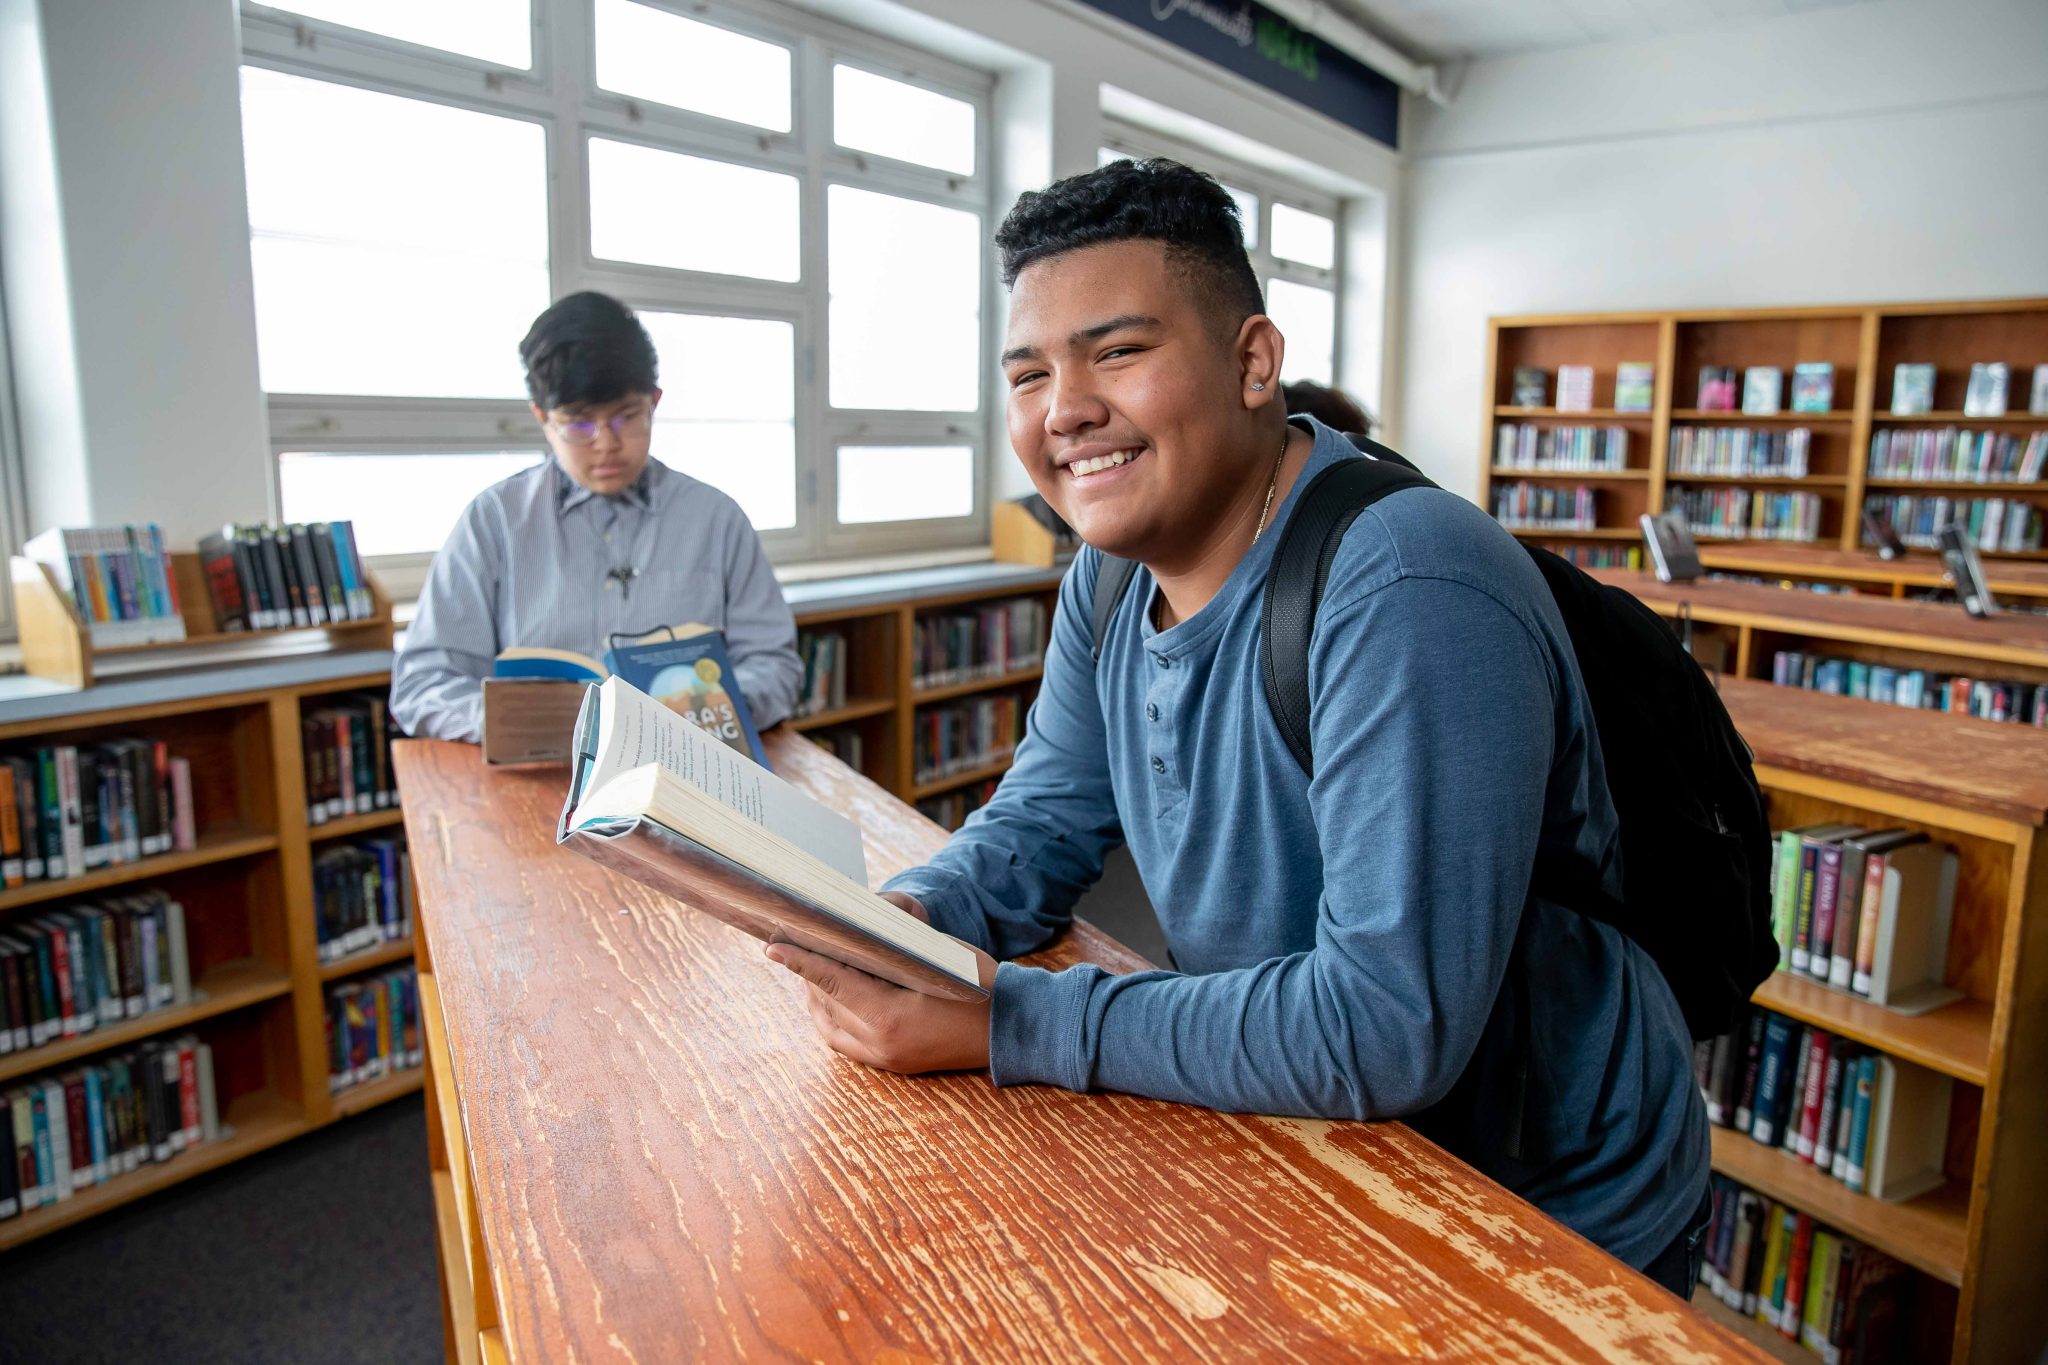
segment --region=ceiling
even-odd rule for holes
[[[1377,35],[1420,61],[1499,56],[1532,50],[1572,47],[1705,29],[1721,24],[1783,16],[1865,0],[1334,0],[1332,7],[1347,12]]]

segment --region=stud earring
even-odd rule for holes
[[[1264,391],[1266,387],[1265,383],[1261,381],[1256,381],[1251,384],[1252,391]]]

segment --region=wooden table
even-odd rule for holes
[[[1779,643],[1804,648],[1804,642],[1823,646],[1823,652],[1872,657],[1899,665],[2037,681],[2048,680],[2048,617],[2026,614],[1973,618],[1956,604],[1896,600],[1868,595],[1824,593],[1766,585],[1705,579],[1686,583],[1663,583],[1647,571],[1600,569],[1587,571],[1598,581],[1627,590],[1660,614],[1672,618],[1687,612],[1695,623],[1736,629],[1736,675],[1769,677],[1770,657],[1757,637],[1775,637]]]
[[[1758,542],[1725,545],[1701,544],[1700,559],[1709,570],[1795,579],[1845,583],[1881,588],[1900,598],[1910,589],[1943,588],[1948,586],[1939,556],[1929,551],[1911,551],[1891,561],[1883,560],[1874,551]],[[2035,602],[2048,597],[2048,563],[1987,557],[1982,561],[1988,585],[1995,595]]]
[[[564,770],[484,770],[473,747],[407,740],[396,756],[419,891],[432,1138],[452,1357],[535,1361],[761,1359],[877,1363],[974,1360],[1335,1360],[1381,1354],[1495,1361],[1684,1361],[1764,1358],[1660,1289],[1404,1127],[1229,1115],[1127,1097],[992,1086],[982,1074],[902,1079],[833,1055],[816,1039],[793,979],[764,959],[757,943],[553,846]],[[799,737],[774,733],[768,748],[781,773],[863,824],[876,882],[938,848],[943,832]],[[1144,962],[1083,924],[1035,962],[1135,970]]]

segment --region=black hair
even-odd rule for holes
[[[565,296],[539,315],[518,347],[526,370],[527,389],[534,404],[547,411],[610,403],[631,395],[653,392],[657,386],[657,356],[650,337],[633,312],[620,301],[602,293],[587,291]]]
[[[1168,260],[1219,324],[1234,330],[1246,317],[1266,311],[1259,284],[1246,252],[1236,203],[1222,186],[1209,175],[1168,159],[1122,160],[1021,195],[995,235],[1005,287],[1013,286],[1019,274],[1035,262],[1086,247],[1132,240],[1158,241],[1166,248]]]
[[[1342,433],[1370,434],[1374,423],[1371,416],[1354,400],[1340,389],[1304,380],[1283,384],[1283,393],[1288,414],[1308,414]]]

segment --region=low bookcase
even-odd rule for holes
[[[1897,1204],[1855,1193],[1793,1157],[1729,1128],[1713,1131],[1713,1168],[1911,1265],[1927,1277],[1913,1339],[1936,1342],[1956,1362],[2028,1359],[2048,1340],[2048,1299],[2037,1286],[2048,1230],[2038,1213],[2048,1191],[2048,1089],[2040,1079],[2048,1065],[2048,735],[2015,727],[1950,724],[1945,717],[1731,678],[1720,685],[1732,716],[1754,750],[1774,829],[1828,822],[1917,830],[1955,848],[1960,863],[1944,980],[1964,998],[1924,1015],[1905,1016],[1780,970],[1754,996],[1761,1007],[1954,1079],[1942,1185]]]

